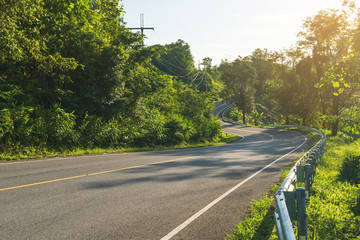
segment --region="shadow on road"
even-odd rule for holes
[[[84,189],[112,188],[130,184],[137,184],[147,182],[167,182],[186,181],[192,179],[207,178],[220,178],[225,181],[229,180],[244,179],[285,154],[291,151],[299,143],[299,138],[292,138],[281,130],[261,129],[261,132],[266,134],[247,132],[244,141],[220,146],[160,152],[147,152],[143,153],[144,156],[153,157],[157,156],[158,162],[170,160],[170,162],[167,162],[124,170],[112,173],[113,174],[118,174],[118,179],[109,181],[97,181],[84,183]],[[271,167],[265,170],[271,172],[280,172],[279,167]],[[177,160],[175,158],[190,158],[187,160]],[[175,159],[172,163],[170,159]],[[298,152],[302,152],[299,148]],[[285,159],[281,161],[289,161]]]

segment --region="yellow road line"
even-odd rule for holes
[[[21,188],[33,186],[38,185],[49,183],[63,181],[72,179],[79,178],[87,176],[88,175],[80,175],[78,176],[69,177],[65,178],[57,179],[46,181],[34,183],[23,185],[16,186],[12,187],[4,188],[0,189],[0,191],[3,191],[8,190]]]
[[[99,172],[69,177],[51,180],[22,185],[4,188],[0,189],[0,191],[4,191],[9,190],[23,188],[28,187],[45,184],[50,183],[63,181],[80,178],[85,177],[92,176],[109,173],[120,171],[124,170],[137,168],[149,166],[159,164],[176,161],[183,160],[187,159],[194,158],[194,156],[190,157],[187,157],[171,160],[162,161],[148,164],[134,166],[116,169]]]
[[[92,176],[109,173],[125,170],[137,168],[150,166],[153,165],[165,163],[177,161],[194,158],[196,156],[190,156],[192,157],[187,157],[170,160],[163,161],[147,164],[134,166],[105,171],[87,174],[57,179],[40,182],[33,183],[29,184],[14,186],[13,187],[1,188],[0,191],[4,191],[9,190],[22,188],[51,183],[63,181],[80,178],[85,177]],[[259,133],[262,134],[268,135],[272,137],[272,140],[270,140],[271,143],[274,139],[272,135],[265,133]],[[240,130],[243,131],[254,132],[242,129]],[[242,141],[245,138],[243,137]]]

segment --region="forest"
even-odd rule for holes
[[[245,124],[249,124],[257,126],[262,123],[291,124],[308,126],[331,130],[331,135],[336,136],[340,131],[355,137],[359,134],[360,119],[359,98],[360,82],[359,78],[360,30],[359,26],[360,12],[356,4],[350,1],[342,1],[342,8],[324,10],[304,20],[302,30],[298,34],[298,40],[292,47],[275,51],[267,49],[255,49],[250,56],[240,56],[234,61],[223,60],[219,66],[212,66],[212,60],[208,57],[203,59],[200,69],[196,70],[191,60],[190,46],[181,40],[165,46],[168,51],[155,61],[155,66],[163,72],[176,77],[181,82],[193,89],[210,94],[215,99],[229,99],[235,106],[228,115],[234,120],[240,120]]]
[[[26,152],[30,154],[45,150],[62,151],[77,148],[107,148],[172,146],[184,143],[194,143],[212,141],[222,136],[221,125],[213,115],[214,102],[229,99],[235,106],[228,115],[233,119],[257,126],[263,123],[292,124],[331,129],[332,136],[342,132],[354,137],[358,137],[360,122],[359,93],[360,43],[359,10],[353,2],[343,1],[343,8],[320,11],[315,15],[304,20],[303,29],[298,35],[298,42],[291,48],[274,51],[267,49],[255,49],[251,55],[237,58],[233,61],[223,60],[219,66],[213,66],[211,57],[204,58],[200,66],[196,66],[188,42],[181,40],[164,45],[144,46],[141,34],[130,31],[123,20],[125,12],[122,5],[113,0],[31,0],[0,0],[0,152]]]
[[[0,152],[35,152],[48,149],[65,150],[79,147],[86,148],[152,147],[159,145],[174,145],[186,142],[198,142],[211,140],[221,135],[221,126],[212,115],[213,101],[210,94],[199,92],[172,76],[166,74],[154,64],[166,51],[163,46],[143,47],[142,36],[127,29],[123,20],[124,11],[117,1],[110,0],[92,1],[87,0],[75,1],[17,0],[15,1],[1,1],[0,8],[0,110]]]

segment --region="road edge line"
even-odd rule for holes
[[[208,210],[227,196],[236,190],[247,182],[266,169],[288,155],[294,152],[304,145],[307,141],[307,139],[304,135],[305,141],[300,145],[294,149],[284,155],[280,157],[261,169],[256,172],[238,184],[233,187],[229,190],[217,198],[199,211],[193,215],[161,239],[162,240],[169,240],[182,230],[192,222],[199,217]]]

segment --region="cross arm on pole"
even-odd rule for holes
[[[144,38],[144,30],[154,30],[154,28],[152,27],[144,27],[144,17],[142,13],[140,16],[140,26],[142,27],[128,28],[130,30],[141,30],[141,35],[142,39],[145,39]],[[144,44],[144,40],[143,40],[143,44]]]
[[[141,29],[148,30],[154,30],[154,28],[150,27],[142,27],[140,28],[127,28],[130,30],[143,30]]]

